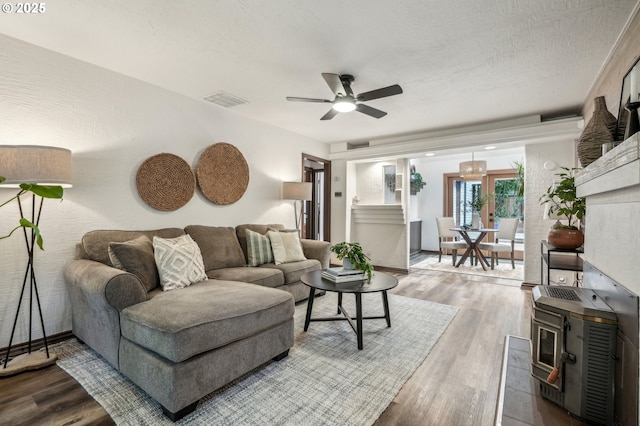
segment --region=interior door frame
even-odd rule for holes
[[[323,227],[323,233],[322,237],[324,241],[330,241],[331,235],[331,161],[315,156],[304,153],[302,153],[301,164],[301,173],[304,182],[313,182],[310,172],[309,174],[305,165],[305,161],[312,161],[323,165],[324,177],[323,185],[324,189],[322,196],[323,198],[323,209],[322,216],[324,220]],[[317,204],[315,199],[307,203],[307,209],[310,213],[309,216],[315,218],[315,207]]]
[[[443,173],[443,217],[453,216],[453,182],[461,179],[460,173]],[[512,169],[496,169],[487,171],[487,175],[482,177],[481,181],[482,187],[482,195],[487,194],[489,189],[493,189],[495,184],[496,179],[501,179],[516,178],[516,171]],[[494,228],[495,206],[495,201],[492,196],[481,212],[481,221],[490,228]],[[515,255],[515,259],[522,259],[524,252],[516,250]],[[485,242],[491,236],[491,232],[485,238]]]

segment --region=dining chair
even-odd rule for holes
[[[438,231],[439,249],[439,262],[441,262],[441,258],[444,250],[448,249],[452,249],[452,258],[453,264],[455,267],[458,249],[467,249],[467,243],[463,241],[458,240],[459,236],[459,233],[450,229],[456,227],[455,221],[453,217],[442,217],[436,219]]]
[[[495,242],[480,243],[478,246],[480,250],[486,251],[490,252],[491,258],[491,269],[494,270],[494,260],[497,265],[499,253],[510,253],[512,268],[515,269],[514,249],[515,241],[515,237],[519,222],[519,218],[501,218],[498,225],[498,229],[495,235]],[[509,243],[500,243],[500,240],[507,240]]]

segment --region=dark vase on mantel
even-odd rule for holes
[[[593,115],[578,140],[577,147],[578,157],[582,166],[585,167],[599,158],[602,154],[602,145],[605,144],[613,143],[615,133],[617,129],[617,119],[607,110],[605,98],[602,96],[594,98],[594,110]]]
[[[626,105],[625,109],[630,112],[628,117],[625,131],[624,140],[629,138],[640,130],[640,126],[638,113],[638,109],[640,106],[640,102],[631,102]]]

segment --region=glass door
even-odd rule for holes
[[[481,180],[467,181],[463,179],[456,173],[445,174],[446,189],[445,191],[444,216],[448,216],[453,217],[457,226],[471,226],[472,220],[472,210],[469,203],[473,198],[486,193],[487,184],[486,183],[486,178],[482,178]],[[481,221],[485,228],[488,224],[488,204],[481,210]]]
[[[520,190],[520,180],[514,172],[497,172],[488,175],[488,184],[491,190],[494,195],[489,203],[488,218],[488,227],[497,229],[502,218],[519,218],[520,220],[516,234],[516,239],[514,249],[514,255],[516,259],[523,259],[524,239],[524,197]],[[504,253],[501,257],[509,257],[509,253]]]

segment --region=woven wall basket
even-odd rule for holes
[[[161,153],[147,159],[139,166],[136,176],[136,184],[139,194],[145,202],[155,209],[163,211],[174,211],[183,206],[194,196],[196,180],[190,166],[185,160],[173,154]]]
[[[594,99],[595,106],[593,115],[584,130],[577,143],[577,153],[582,167],[585,167],[602,156],[602,145],[606,143],[610,143],[614,141],[614,136],[617,131],[617,119],[607,110],[605,98],[601,96]]]
[[[234,146],[230,144],[221,142],[208,147],[202,154],[198,162],[196,171],[198,184],[203,193],[206,198],[215,204],[222,205],[226,205],[234,203],[242,197],[249,183],[249,168],[247,163],[241,152]]]

